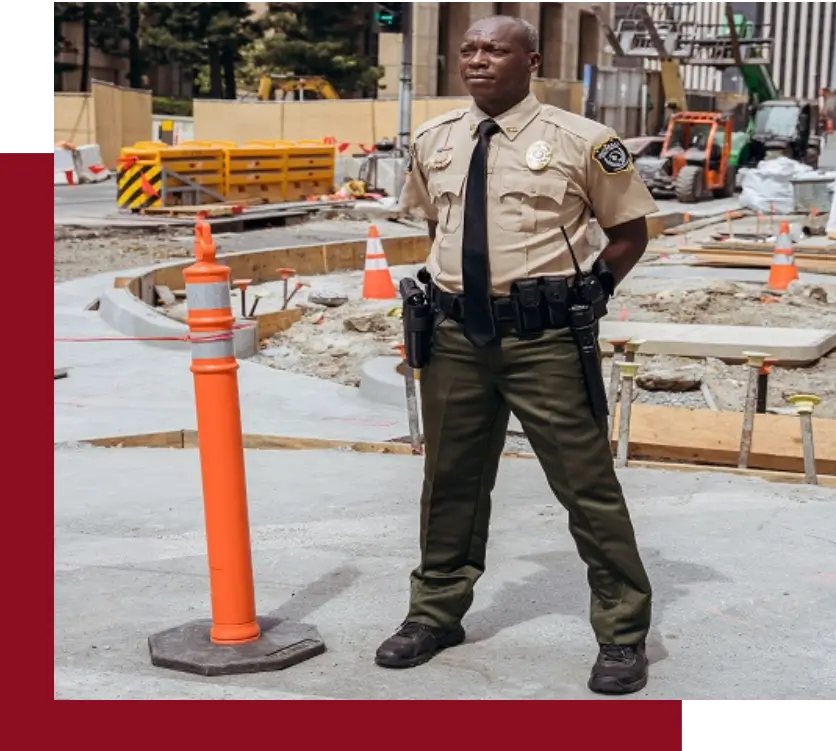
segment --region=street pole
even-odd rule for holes
[[[412,105],[412,7],[413,3],[402,3],[402,56],[398,98],[399,102],[398,135],[398,151],[401,157],[406,157],[410,146]],[[399,198],[402,191],[405,179],[404,168],[396,170],[395,186],[396,190],[396,198]]]

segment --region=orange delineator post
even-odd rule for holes
[[[231,645],[255,641],[262,635],[256,616],[237,370],[239,366],[234,353],[233,333],[235,318],[231,310],[230,287],[230,269],[217,263],[215,257],[216,251],[209,224],[197,222],[195,243],[196,263],[183,270],[188,310],[187,323],[190,333],[200,458],[204,501],[212,613],[211,641],[216,644]]]

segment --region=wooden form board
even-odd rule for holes
[[[631,411],[629,457],[634,459],[728,466],[737,466],[743,417],[742,412],[723,412],[659,406],[633,405]],[[791,472],[803,472],[803,456],[799,417],[789,415],[757,414],[755,418],[751,451],[748,466],[754,469]],[[836,420],[814,418],[813,429],[817,472],[824,475],[836,475]],[[616,437],[620,410],[616,408],[613,423]]]
[[[705,266],[719,266],[741,268],[770,268],[772,261],[772,253],[764,251],[742,250],[715,250],[700,248],[684,248],[679,251],[681,255],[695,255],[699,261],[694,265]],[[795,253],[794,258],[797,269],[811,273],[836,274],[836,253],[831,257],[820,254]]]
[[[373,453],[391,455],[411,455],[411,448],[407,443],[391,442],[356,442],[340,440],[267,435],[243,434],[243,447],[248,450],[314,450],[347,449],[360,453]],[[720,472],[761,479],[772,482],[792,483],[799,484],[804,482],[804,474],[796,472],[765,470],[752,468],[739,470],[736,466],[709,466],[689,463],[654,461],[631,458],[628,462],[629,467],[691,472]],[[180,430],[157,433],[107,437],[92,439],[84,442],[101,447],[197,449],[198,445],[197,432],[192,430]],[[818,474],[818,484],[824,487],[836,487],[836,475]],[[532,452],[504,452],[505,459],[537,459]]]

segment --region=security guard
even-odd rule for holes
[[[416,130],[401,208],[427,220],[432,246],[426,267],[438,316],[429,360],[420,376],[426,451],[420,530],[421,561],[411,576],[410,608],[404,623],[377,651],[375,663],[388,668],[412,667],[424,663],[440,650],[460,644],[466,636],[460,622],[472,604],[474,586],[484,571],[492,493],[511,411],[518,417],[557,498],[568,511],[569,528],[587,569],[591,595],[591,622],[600,650],[588,684],[591,691],[620,694],[640,690],[647,682],[645,643],[651,616],[651,588],[637,546],[629,513],[615,472],[605,420],[593,418],[576,340],[564,321],[559,292],[578,274],[566,241],[570,240],[583,276],[593,274],[609,296],[640,259],[647,245],[646,216],[658,209],[634,169],[626,148],[609,127],[539,102],[529,91],[530,77],[540,65],[536,29],[521,19],[498,15],[478,22],[467,31],[460,53],[460,71],[472,98],[472,106],[437,117]],[[593,214],[610,241],[598,260],[586,233]],[[536,289],[547,281],[555,286],[554,306]],[[524,307],[527,294],[533,293],[534,307]],[[597,337],[591,349],[598,369]],[[523,336],[531,313],[532,330]]]

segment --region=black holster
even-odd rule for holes
[[[596,420],[606,420],[609,412],[597,344],[597,335],[598,331],[597,322],[592,306],[583,304],[572,305],[569,311],[569,326],[578,348],[585,386],[592,413]]]
[[[399,288],[403,301],[402,316],[404,332],[404,342],[407,365],[412,368],[419,369],[425,366],[429,360],[430,356],[434,326],[434,316],[431,304],[425,291],[411,278],[405,278],[400,281]]]

